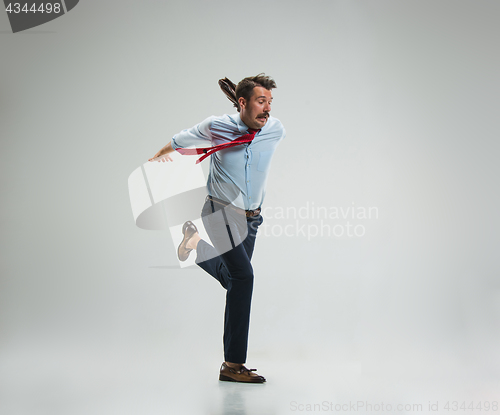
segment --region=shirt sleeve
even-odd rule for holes
[[[212,122],[213,117],[209,117],[200,123],[189,129],[186,129],[175,135],[172,139],[172,148],[175,150],[179,148],[184,148],[192,146],[201,147],[205,147],[210,146],[212,138],[211,130]]]

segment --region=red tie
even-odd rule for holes
[[[211,147],[201,148],[195,148],[191,149],[179,148],[177,150],[180,154],[184,155],[188,155],[205,154],[197,160],[196,163],[197,164],[204,160],[205,158],[214,153],[221,150],[250,142],[254,139],[256,133],[261,130],[248,129],[249,133],[242,136],[230,142],[226,143],[219,144]]]

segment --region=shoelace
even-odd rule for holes
[[[248,369],[244,366],[243,365],[240,369],[240,372],[248,372],[257,371],[257,369]]]
[[[247,372],[257,371],[257,369],[249,369],[244,366],[241,367],[239,371],[238,371],[235,369],[228,366],[227,366],[231,372],[237,374],[241,374]]]

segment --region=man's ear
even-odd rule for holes
[[[239,105],[241,109],[244,109],[246,105],[246,100],[242,97],[241,96],[238,100]]]

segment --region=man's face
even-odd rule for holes
[[[241,108],[240,115],[241,119],[250,129],[261,129],[266,123],[269,117],[269,114],[271,110],[272,96],[271,91],[257,85],[253,90],[253,94],[248,101],[241,97],[239,98],[240,110]]]

